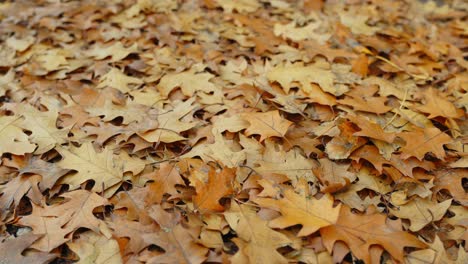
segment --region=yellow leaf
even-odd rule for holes
[[[0,146],[0,156],[4,153],[11,153],[17,155],[23,155],[26,153],[32,153],[36,147],[36,145],[30,143],[28,139],[28,135],[24,133],[22,129],[18,125],[19,117],[11,116],[2,116],[0,119],[0,139],[1,137]]]
[[[249,122],[250,125],[245,132],[246,135],[249,136],[253,134],[257,134],[261,135],[260,142],[267,138],[275,136],[279,137],[283,137],[286,133],[288,129],[293,123],[286,119],[281,117],[278,110],[273,111],[262,113],[246,113],[242,114],[242,118]]]
[[[333,206],[334,201],[332,196],[328,194],[324,195],[321,199],[318,199],[301,196],[290,189],[286,189],[283,194],[283,197],[279,199],[261,198],[256,198],[253,201],[263,207],[266,207],[280,212],[282,215],[279,217],[270,221],[269,226],[273,228],[284,228],[299,224],[301,224],[302,228],[298,234],[298,236],[306,236],[311,234],[322,228],[336,223],[338,219],[341,205],[334,207]]]
[[[61,183],[70,185],[70,189],[76,189],[83,183],[89,180],[93,180],[95,183],[92,190],[96,192],[100,192],[122,182],[124,167],[123,161],[111,152],[113,151],[106,147],[101,153],[96,152],[92,144],[93,143],[85,143],[79,147],[71,146],[68,149],[63,147],[57,148],[57,150],[63,158],[57,163],[60,167],[77,171],[75,174],[67,175],[60,180]]]
[[[108,73],[101,77],[101,81],[100,82],[97,86],[96,88],[100,88],[111,87],[119,90],[124,93],[127,93],[131,91],[129,87],[130,84],[134,84],[138,85],[143,84],[143,81],[138,78],[131,77],[124,74],[123,72],[116,68],[112,68]]]

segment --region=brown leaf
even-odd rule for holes
[[[284,137],[288,129],[293,123],[290,121],[280,116],[279,111],[275,110],[277,111],[273,111],[262,113],[246,113],[242,115],[242,118],[249,122],[250,125],[245,132],[246,135],[249,136],[253,134],[257,134],[261,135],[260,142],[267,138],[275,136],[278,137]]]
[[[186,185],[178,172],[177,168],[172,164],[168,162],[162,162],[160,166],[159,170],[153,172],[143,176],[149,179],[155,181],[148,185],[150,192],[145,199],[147,204],[161,203],[162,199],[165,194],[169,194],[171,195],[176,194],[175,185]]]
[[[333,193],[339,191],[347,186],[356,179],[356,176],[352,173],[347,170],[351,166],[348,164],[341,164],[330,161],[329,159],[324,158],[319,160],[321,167],[313,169],[315,174],[323,185],[321,191],[325,193]]]
[[[443,159],[446,155],[443,147],[444,145],[452,142],[452,138],[443,132],[438,129],[434,127],[433,128],[419,129],[414,131],[408,132],[402,132],[397,135],[402,138],[406,141],[406,145],[401,148],[402,155],[401,155],[404,160],[410,157],[415,157],[420,160],[422,160],[426,153],[431,153],[440,159]]]
[[[42,236],[30,233],[14,238],[8,238],[0,237],[1,242],[0,245],[0,252],[2,252],[0,259],[2,263],[9,264],[21,264],[40,263],[38,264],[47,263],[54,258],[56,258],[54,254],[45,253],[41,252],[28,252],[28,254],[23,255],[23,252],[32,244]]]
[[[197,209],[201,210],[201,212],[212,211],[220,212],[224,210],[223,206],[219,204],[219,200],[224,197],[234,193],[233,184],[236,174],[236,169],[224,167],[221,172],[216,172],[214,168],[210,168],[207,178],[209,179],[205,182],[201,179],[194,177],[190,178],[194,181],[192,183],[195,187],[197,194],[193,198],[194,203]]]
[[[275,231],[268,227],[267,222],[259,218],[256,214],[253,208],[247,205],[240,205],[233,201],[232,201],[230,210],[225,212],[224,215],[231,228],[236,231],[238,237],[233,240],[239,248],[239,250],[232,258],[232,263],[288,263],[287,259],[276,250],[279,248],[287,245],[292,242],[282,233]]]
[[[324,228],[320,230],[325,246],[330,253],[335,242],[339,240],[343,241],[350,247],[351,251],[357,258],[362,260],[366,263],[370,263],[369,248],[373,245],[379,245],[389,252],[392,257],[399,261],[403,261],[404,255],[404,247],[426,248],[426,244],[419,240],[414,236],[391,225],[386,222],[386,217],[381,214],[363,215],[353,214],[348,206],[342,206],[338,220],[336,224]]]
[[[266,207],[281,212],[281,216],[269,222],[269,226],[275,228],[284,228],[298,224],[302,225],[302,228],[298,234],[298,236],[307,236],[322,228],[333,224],[337,222],[340,209],[340,205],[333,207],[334,199],[328,194],[319,199],[305,197],[296,193],[290,189],[286,189],[284,192],[284,197],[280,199],[260,198],[253,199],[255,200],[253,201],[263,207]]]
[[[164,253],[146,260],[146,263],[175,263],[198,264],[205,261],[208,249],[200,246],[192,236],[190,232],[179,224],[168,230],[162,230],[156,233],[143,234],[143,240],[148,244],[154,244],[164,249]]]
[[[79,228],[87,228],[99,233],[109,236],[109,231],[105,223],[94,216],[92,211],[97,207],[108,204],[108,200],[96,194],[83,190],[72,191],[61,195],[66,199],[63,203],[42,207],[33,204],[33,209],[32,214],[23,217],[17,222],[25,226],[30,226],[33,230],[33,234],[40,234],[44,236],[34,243],[31,247],[41,251],[48,252],[73,238],[69,234],[75,231]]]

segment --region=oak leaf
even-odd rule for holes
[[[344,159],[348,158],[351,153],[366,143],[366,139],[359,137],[357,137],[353,134],[359,132],[352,123],[347,121],[339,120],[337,125],[340,130],[340,135],[333,137],[331,141],[327,143],[325,151],[330,159]]]
[[[452,170],[440,170],[435,173],[436,177],[435,180],[435,186],[433,190],[434,193],[438,193],[442,190],[447,190],[452,196],[456,201],[460,202],[463,206],[468,206],[468,198],[463,183],[467,177],[468,173],[468,169],[454,169]]]
[[[450,206],[452,201],[451,199],[440,203],[435,202],[428,199],[424,199],[417,197],[406,204],[400,205],[394,209],[390,207],[390,212],[394,215],[400,218],[409,219],[410,223],[409,229],[414,232],[420,230],[429,223],[434,222],[439,220],[443,217],[447,210]]]
[[[319,159],[320,167],[313,169],[314,173],[323,185],[320,191],[327,193],[333,193],[339,191],[347,186],[356,179],[356,175],[348,171],[348,168],[351,166],[348,164],[341,164],[333,162],[325,158],[321,158],[323,159]]]
[[[93,215],[93,210],[97,207],[106,205],[108,203],[106,199],[94,193],[89,192],[85,190],[75,190],[61,195],[67,200],[61,203],[43,207],[33,204],[33,210],[31,214],[21,218],[18,223],[22,225],[31,227],[34,234],[40,234],[44,236],[34,243],[31,247],[43,251],[48,252],[73,238],[68,235],[80,228],[87,228],[98,233],[102,233],[110,238],[110,231],[102,220],[100,220]]]
[[[302,229],[299,231],[298,236],[308,236],[321,228],[337,223],[341,205],[333,207],[334,201],[333,197],[328,194],[319,199],[307,197],[298,194],[289,188],[283,191],[283,197],[279,199],[263,198],[255,198],[253,201],[263,207],[269,208],[280,212],[281,216],[269,222],[269,226],[273,228],[284,228],[299,224],[302,225]]]
[[[395,227],[386,222],[386,216],[381,214],[363,215],[353,214],[348,206],[342,206],[340,211],[338,220],[335,225],[328,226],[320,230],[324,244],[328,251],[331,252],[336,241],[342,241],[346,243],[356,257],[364,261],[364,263],[370,263],[369,248],[373,245],[379,245],[385,249],[392,257],[401,262],[404,260],[404,247],[426,248],[426,244],[419,240],[414,236]]]
[[[196,239],[192,236],[192,232],[179,224],[174,227],[167,230],[162,230],[156,233],[143,234],[143,240],[147,243],[156,245],[164,249],[164,253],[150,258],[146,260],[146,263],[170,263],[193,264],[199,264],[205,261],[207,257],[208,249],[197,243]]]
[[[56,163],[50,163],[42,160],[36,156],[32,156],[28,161],[19,171],[21,175],[25,174],[34,173],[40,175],[42,178],[39,183],[39,187],[41,191],[45,191],[47,189],[51,189],[55,184],[57,180],[69,172],[69,170],[58,167]]]
[[[174,88],[180,87],[184,95],[192,97],[196,91],[200,91],[208,94],[214,92],[218,89],[215,84],[209,81],[215,76],[213,74],[206,72],[199,72],[197,65],[188,71],[179,73],[170,73],[163,76],[160,81],[157,87],[163,97],[167,97]]]
[[[157,116],[158,125],[155,130],[143,131],[136,133],[145,140],[149,142],[159,142],[170,143],[187,139],[180,135],[180,132],[186,131],[196,126],[198,122],[190,122],[189,114],[195,111],[198,107],[194,97],[184,102],[175,102],[171,103],[175,106],[171,109],[165,109],[163,113],[162,113]],[[189,119],[184,122],[180,120],[185,117]]]
[[[41,154],[48,151],[56,146],[67,142],[68,129],[58,129],[56,126],[58,116],[58,112],[51,109],[48,111],[40,111],[28,104],[21,104],[14,107],[15,114],[23,116],[19,125],[24,129],[26,129],[32,132],[29,137],[31,142],[36,143],[38,147],[33,153]]]
[[[224,210],[223,206],[219,204],[219,200],[224,197],[233,193],[234,191],[233,186],[233,182],[235,178],[236,168],[230,168],[224,167],[220,172],[216,172],[215,169],[211,168],[208,173],[208,178],[206,182],[196,177],[191,177],[192,184],[194,185],[197,193],[193,198],[193,201],[197,209],[201,210],[203,212],[207,210],[220,212]]]
[[[131,221],[121,217],[113,217],[112,221],[105,221],[111,230],[113,230],[113,236],[119,239],[127,239],[128,241],[125,245],[124,251],[122,252],[124,256],[132,253],[137,254],[146,247],[150,244],[145,243],[143,239],[143,235],[148,233],[152,233],[157,231],[157,225],[153,223],[145,225],[140,221]],[[72,244],[69,241],[68,245]]]
[[[362,116],[360,116],[348,115],[347,118],[358,126],[361,130],[362,131],[355,132],[354,135],[357,136],[363,136],[375,139],[384,141],[388,143],[392,143],[397,135],[394,133],[388,132],[383,129],[382,126]]]
[[[250,125],[245,132],[246,135],[249,136],[253,134],[257,134],[261,135],[260,142],[267,138],[275,136],[278,137],[284,137],[288,129],[293,123],[286,119],[281,117],[278,110],[274,111],[267,112],[261,113],[246,113],[242,114],[242,118],[250,123]]]
[[[62,147],[57,149],[57,150],[63,158],[57,163],[61,168],[75,170],[75,174],[67,175],[60,180],[60,183],[70,185],[70,189],[76,189],[83,183],[89,180],[93,180],[95,183],[92,190],[98,192],[105,190],[121,182],[123,178],[124,166],[123,162],[117,156],[113,154],[112,150],[108,148],[104,148],[99,154],[91,143],[83,143],[80,147],[70,146],[68,148]]]
[[[148,174],[142,176],[154,181],[148,185],[150,192],[145,199],[146,203],[149,204],[157,203],[157,204],[161,203],[162,199],[165,194],[173,195],[178,194],[174,187],[177,185],[185,185],[184,181],[178,171],[177,167],[172,164],[168,162],[164,162],[160,164],[159,169],[155,171]]]
[[[294,148],[287,152],[285,151],[272,140],[266,140],[265,143],[266,146],[262,156],[253,155],[251,160],[256,172],[263,176],[274,175],[286,175],[291,181],[294,186],[299,179],[304,178],[310,182],[315,182],[316,180],[311,170],[317,166],[314,162],[303,155],[299,149]]]
[[[428,119],[440,116],[440,117],[453,118],[459,118],[463,116],[463,113],[456,108],[451,102],[439,95],[438,91],[432,87],[425,91],[424,96],[425,101],[423,105],[416,107],[416,109],[424,113],[429,113]]]
[[[401,156],[404,160],[410,157],[415,157],[420,160],[424,159],[425,154],[430,152],[440,159],[443,159],[446,155],[443,147],[444,145],[452,142],[452,138],[437,128],[434,127],[430,128],[420,129],[408,132],[402,132],[397,135],[402,138],[406,141],[406,145],[400,149],[402,153]]]
[[[101,78],[100,82],[96,87],[96,88],[100,88],[111,87],[117,89],[123,93],[127,93],[131,91],[129,87],[130,84],[136,85],[140,85],[144,83],[141,79],[125,75],[122,71],[116,68],[111,68],[111,70],[103,76]]]
[[[215,129],[212,129],[212,134],[214,135],[215,141],[213,144],[199,144],[193,147],[191,151],[181,156],[181,158],[193,157],[198,156],[205,162],[214,161],[221,163],[221,164],[232,168],[237,166],[243,162],[246,158],[246,154],[243,150],[235,151],[240,149],[238,145],[235,141],[225,139],[223,135]]]
[[[0,138],[2,139],[0,143],[0,155],[3,155],[5,153],[11,153],[17,155],[22,155],[26,153],[31,153],[36,149],[36,145],[30,143],[29,140],[28,135],[24,133],[18,123],[20,117],[12,116],[2,116],[0,119]]]
[[[110,239],[102,235],[90,231],[84,232],[86,233],[81,233],[78,238],[72,240],[72,242],[68,242],[67,245],[74,253],[78,255],[79,259],[79,263],[85,263],[108,264],[119,264],[123,263],[118,243],[115,239]]]
[[[10,264],[24,264],[37,263],[41,264],[45,263],[49,263],[50,260],[56,257],[54,254],[52,254],[41,252],[30,252],[25,255],[21,254],[27,249],[36,241],[41,238],[41,236],[30,233],[14,238],[8,238],[0,237],[0,252],[2,252],[0,259],[1,263]]]
[[[14,207],[18,206],[21,200],[24,196],[30,192],[33,192],[40,195],[40,191],[38,189],[38,184],[40,180],[40,176],[36,175],[31,176],[18,176],[14,178],[9,181],[4,185],[0,185],[0,221],[4,219],[8,213],[12,204]]]
[[[106,58],[107,57],[111,57],[110,62],[116,62],[121,60],[128,56],[129,54],[134,53],[138,51],[138,47],[137,43],[135,43],[127,48],[123,46],[123,45],[120,41],[116,41],[113,45],[107,46],[96,45],[91,49],[86,52],[88,56],[92,57],[98,60],[101,60]]]
[[[246,205],[240,205],[233,201],[232,200],[230,210],[223,213],[231,228],[236,232],[238,237],[232,240],[241,248],[232,258],[232,263],[288,263],[288,260],[277,251],[278,248],[289,245],[291,241],[287,236],[268,227],[268,223],[257,216],[253,207]]]

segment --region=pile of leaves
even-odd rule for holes
[[[379,0],[366,1],[274,0],[148,0],[18,1],[0,4],[0,263],[11,263],[269,263],[468,263],[467,227],[468,127],[467,2],[462,0],[440,2]]]

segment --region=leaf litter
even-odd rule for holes
[[[0,263],[427,263],[468,263],[467,158],[468,65],[466,61],[468,5],[462,0],[435,1],[285,0],[201,0],[29,1],[6,1],[0,4],[0,240]]]

